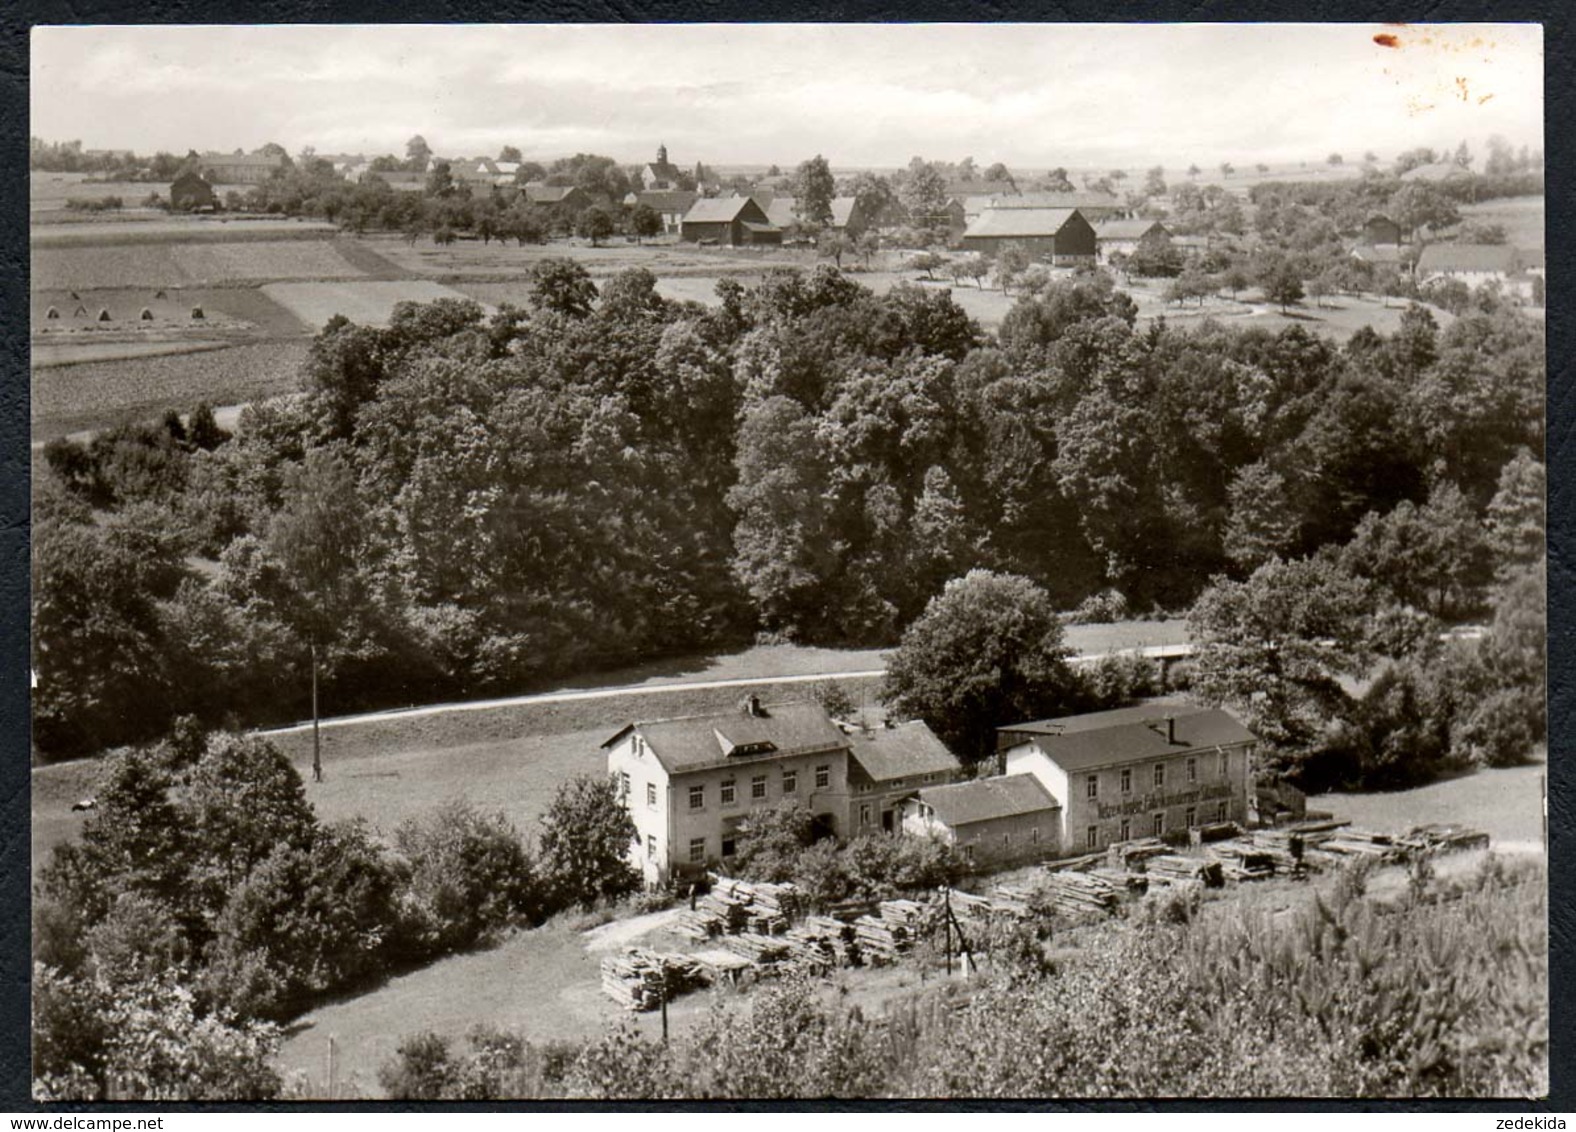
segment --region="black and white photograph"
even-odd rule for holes
[[[31,1101],[49,1104],[578,1101],[1535,1100],[1550,1095],[1544,30],[1538,23],[1135,23],[83,25],[33,27],[29,55]]]

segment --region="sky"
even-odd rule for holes
[[[440,156],[494,156],[507,144],[534,160],[590,151],[630,163],[651,159],[660,141],[680,165],[792,165],[819,152],[836,168],[899,166],[914,156],[1031,168],[1323,161],[1333,151],[1354,160],[1370,149],[1385,160],[1414,145],[1482,147],[1490,135],[1543,149],[1543,42],[1538,24],[756,25],[443,25],[34,28],[31,46],[31,133],[50,141],[81,140],[85,147],[177,152],[251,150],[267,142],[325,153],[404,154],[406,140],[419,133]]]

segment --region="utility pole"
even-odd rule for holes
[[[950,977],[952,968],[951,959],[952,954],[951,947],[951,929],[952,919],[950,905],[950,888],[944,888],[944,911],[943,915],[945,938],[945,974]]]
[[[661,1013],[662,1041],[664,1045],[668,1044],[669,1038],[668,1003],[669,981],[669,971],[666,961],[662,961],[662,978],[660,1006]]]
[[[318,681],[318,662],[315,633],[310,642],[311,664],[311,689],[313,732],[313,774],[314,782],[321,783],[323,779],[321,757],[319,726]]]

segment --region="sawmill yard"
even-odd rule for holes
[[[682,906],[652,914],[627,909],[563,915],[538,928],[516,932],[493,949],[446,958],[427,967],[393,977],[374,991],[319,1007],[293,1023],[277,1062],[310,1097],[330,1096],[324,1065],[330,1037],[334,1040],[334,1099],[378,1096],[377,1070],[393,1056],[402,1038],[426,1030],[458,1042],[476,1026],[494,1026],[539,1043],[585,1041],[623,1024],[650,1039],[660,1035],[662,1023],[657,1010],[630,1010],[605,991],[609,971],[659,955],[708,958],[742,935],[699,943],[679,929],[688,911]],[[1496,828],[1495,848],[1446,853],[1430,858],[1439,879],[1474,876],[1492,853],[1506,859],[1513,871],[1542,869],[1538,766],[1479,773],[1460,780],[1454,796],[1460,822]],[[916,928],[913,944],[892,962],[859,966],[827,965],[811,982],[823,1001],[874,1019],[912,1007],[926,996],[966,997],[979,986],[979,978],[946,977],[941,950],[921,942]],[[1321,870],[1304,879],[1281,876],[1200,890],[1199,924],[1224,926],[1247,916],[1287,925],[1319,895],[1328,901],[1345,868],[1327,855]],[[1111,914],[1078,914],[1078,900],[1054,902],[1046,957],[1065,970],[1094,961],[1154,914],[1141,897],[1125,893]],[[681,1040],[715,1009],[743,1010],[769,981],[759,981],[767,967],[751,966],[741,980],[674,996],[668,1008],[668,1025],[675,1040]],[[1045,868],[1036,866],[972,879],[966,886],[1005,909],[1030,890],[1059,883]],[[1424,820],[1438,820],[1439,808],[1425,789],[1384,795],[1384,820],[1367,828],[1397,834]],[[1400,905],[1414,876],[1407,864],[1382,864],[1367,875],[1363,886],[1379,907]],[[983,921],[967,916],[968,896],[959,894],[952,907],[979,940],[985,936]],[[1173,852],[1173,859],[1201,863],[1212,855],[1208,847]],[[1319,801],[1332,807],[1365,799],[1328,796]]]

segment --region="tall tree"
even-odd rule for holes
[[[1060,713],[1074,701],[1076,679],[1067,662],[1061,624],[1046,592],[1024,577],[975,570],[951,581],[907,630],[889,660],[883,695],[896,717],[924,719],[950,748],[974,762],[994,754],[997,726]]]
[[[412,137],[406,144],[406,168],[413,172],[425,172],[432,153],[431,149],[425,139],[419,134]]]
[[[599,899],[615,899],[635,889],[639,878],[630,862],[629,851],[636,837],[635,827],[613,778],[583,775],[562,784],[541,821],[538,845],[542,873],[556,904],[591,906]]]
[[[836,184],[826,159],[819,154],[799,164],[794,177],[795,213],[801,221],[807,225],[819,227],[830,224],[832,219],[831,203],[836,194]]]

